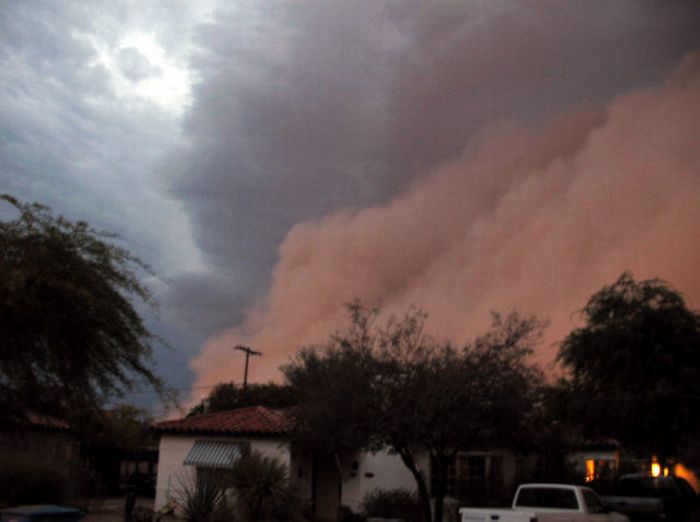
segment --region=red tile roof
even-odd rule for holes
[[[60,419],[54,417],[32,413],[28,413],[27,417],[31,426],[38,428],[45,428],[66,431],[70,429],[68,423]]]
[[[154,425],[154,430],[165,433],[195,433],[199,434],[204,433],[226,435],[239,435],[243,434],[254,435],[282,435],[287,434],[292,430],[294,423],[293,417],[288,410],[274,409],[259,406],[249,407],[198,415],[176,420],[159,422]]]

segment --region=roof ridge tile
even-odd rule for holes
[[[294,423],[293,417],[288,409],[280,408],[271,408],[260,405],[246,407],[204,414],[156,423],[153,427],[156,431],[165,432],[188,433],[246,434],[275,435],[282,435],[287,434],[292,430]]]

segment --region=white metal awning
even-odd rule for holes
[[[208,468],[231,469],[236,461],[240,458],[248,447],[248,443],[244,442],[221,441],[207,440],[197,440],[188,454],[183,463],[185,465],[190,465],[198,467]]]

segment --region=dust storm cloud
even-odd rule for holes
[[[486,127],[464,145],[460,154],[419,179],[387,203],[363,208],[347,208],[293,226],[283,241],[268,293],[247,311],[244,322],[209,340],[192,362],[199,386],[238,378],[241,362],[231,356],[231,347],[242,342],[265,354],[256,360],[251,375],[253,380],[280,379],[278,368],[301,346],[322,342],[347,322],[342,305],[356,297],[369,304],[381,304],[386,313],[401,313],[414,304],[429,312],[428,330],[437,337],[463,341],[480,332],[488,324],[490,311],[518,310],[547,317],[551,323],[538,356],[541,362],[551,361],[558,341],[575,325],[575,313],[601,285],[611,282],[624,270],[631,270],[637,278],[660,276],[685,293],[692,306],[700,301],[700,283],[695,272],[700,253],[697,226],[700,221],[700,53],[687,56],[663,85],[619,96],[602,109],[573,110],[534,127],[505,123]]]

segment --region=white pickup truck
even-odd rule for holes
[[[629,522],[629,518],[622,514],[609,511],[594,491],[589,488],[578,486],[555,484],[523,484],[517,489],[511,509],[469,508],[459,508],[461,522]]]

